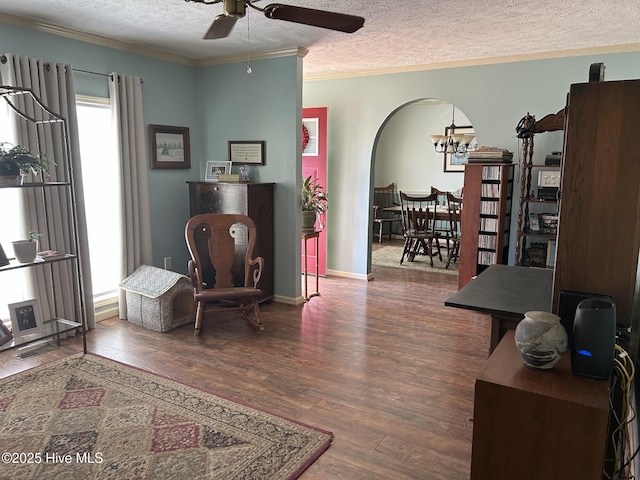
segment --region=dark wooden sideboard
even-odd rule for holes
[[[257,232],[257,239],[253,254],[264,258],[264,269],[259,285],[263,294],[261,301],[271,300],[274,295],[274,242],[273,183],[238,183],[204,182],[188,181],[189,188],[190,216],[205,213],[229,213],[246,215],[254,221]]]
[[[552,370],[542,370],[526,367],[515,345],[514,332],[506,333],[476,380],[475,388],[471,480],[531,480],[550,479],[601,480],[608,436],[609,406],[609,381],[576,376],[571,372],[570,353],[566,352]]]

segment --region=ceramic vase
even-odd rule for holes
[[[37,249],[37,241],[21,240],[12,242],[14,253],[17,260],[21,263],[29,263],[34,261],[36,257]]]
[[[526,313],[524,319],[519,322],[515,331],[515,339],[516,345],[526,365],[530,367],[541,369],[551,369],[567,349],[567,335],[566,331],[560,322],[560,317],[550,312],[538,311],[531,311]]]

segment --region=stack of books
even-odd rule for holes
[[[480,146],[477,150],[468,152],[468,163],[490,163],[494,162],[507,163],[512,163],[513,153],[505,149],[487,146]]]

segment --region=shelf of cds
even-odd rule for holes
[[[464,194],[461,227],[461,237],[459,289],[490,265],[497,263],[507,263],[509,245],[514,168],[513,164],[501,162],[487,162],[485,163],[470,163],[465,166]]]

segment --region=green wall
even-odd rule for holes
[[[227,140],[267,140],[267,161],[265,166],[252,168],[252,181],[276,182],[275,246],[276,270],[275,292],[284,301],[294,302],[300,295],[300,247],[298,205],[301,173],[298,149],[301,120],[301,85],[302,59],[295,55],[268,60],[252,61],[253,74],[247,75],[244,63],[197,68],[11,25],[2,24],[0,31],[0,53],[10,53],[38,58],[51,62],[67,63],[78,69],[104,73],[116,72],[140,76],[143,80],[144,125],[153,124],[184,126],[190,129],[192,169],[186,170],[148,170],[152,236],[153,264],[162,268],[164,257],[171,256],[173,269],[186,274],[188,255],[184,239],[184,226],[189,216],[187,181],[203,179],[206,160],[227,160]],[[75,73],[77,94],[108,97],[107,77],[81,73]],[[148,153],[143,161],[149,165]]]
[[[370,193],[373,187],[373,173],[377,141],[381,127],[395,110],[408,103],[423,98],[437,98],[456,105],[472,122],[481,144],[502,147],[513,151],[516,159],[519,151],[514,127],[527,111],[539,119],[564,107],[570,84],[587,82],[590,64],[603,61],[606,67],[605,80],[640,79],[640,52],[531,61],[341,79],[310,81],[303,84],[303,106],[328,106],[328,189],[331,205],[327,228],[328,236],[328,270],[366,276],[370,271],[371,212]],[[560,150],[562,145],[562,131],[536,135],[534,157],[541,162],[551,150]],[[513,226],[510,257],[513,262],[515,230]],[[424,180],[427,189],[431,184],[426,174]],[[432,132],[424,131],[425,137]],[[414,168],[405,163],[405,168]]]
[[[382,133],[381,128],[400,107],[422,98],[437,98],[456,105],[472,122],[481,144],[507,148],[518,155],[519,147],[513,128],[527,111],[539,118],[564,107],[570,84],[586,81],[591,63],[605,62],[607,80],[640,78],[640,52],[575,57],[337,79],[302,82],[302,59],[294,56],[252,62],[253,74],[247,75],[245,62],[196,68],[4,24],[0,32],[1,51],[72,64],[75,68],[107,73],[113,70],[143,77],[145,123],[188,126],[191,134],[192,169],[188,170],[149,170],[154,265],[161,266],[163,257],[172,255],[174,269],[185,272],[187,255],[183,237],[183,227],[189,214],[186,181],[202,179],[205,161],[226,159],[227,140],[266,140],[267,165],[251,169],[253,181],[276,182],[275,197],[276,293],[284,302],[300,298],[300,247],[298,206],[301,173],[299,152],[301,107],[328,106],[328,189],[331,202],[327,227],[329,273],[365,278],[371,272],[369,255],[371,202],[377,142]],[[107,84],[103,77],[77,73],[77,93],[107,96]],[[562,146],[561,131],[536,136],[536,155],[543,155]],[[428,167],[423,169],[425,187],[432,185]],[[409,161],[398,168],[415,169]]]

